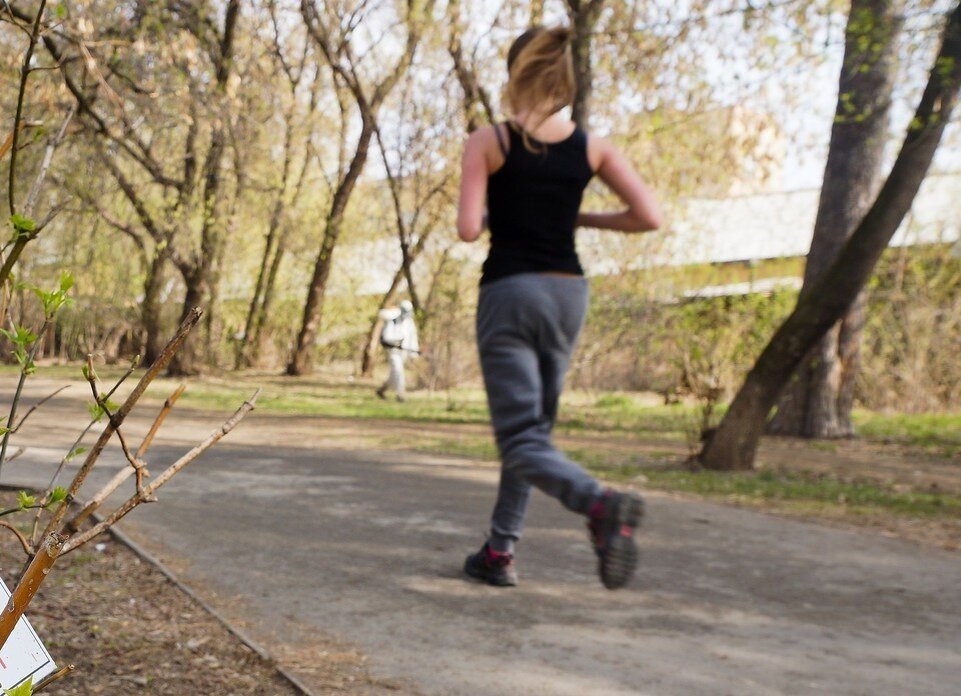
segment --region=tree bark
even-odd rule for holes
[[[198,341],[189,341],[185,340],[181,348],[170,360],[167,373],[170,376],[192,376],[202,373],[204,361],[198,353]],[[185,321],[202,307],[209,294],[209,289],[204,274],[198,273],[185,278],[186,284],[186,290],[180,322]]]
[[[163,286],[167,256],[164,249],[155,249],[146,276],[144,284],[144,298],[141,310],[141,319],[144,330],[143,363],[149,365],[154,363],[159,356],[165,343],[162,321],[162,305],[160,297]]]
[[[791,375],[810,350],[850,308],[870,277],[878,260],[907,213],[929,168],[955,104],[961,84],[961,2],[950,13],[944,30],[943,41],[920,102],[895,163],[877,198],[829,268],[800,295],[796,308],[775,334],[756,362],[717,429],[707,440],[699,456],[700,462],[709,469],[731,470],[753,468],[758,443],[770,411]]]
[[[589,127],[589,118],[593,84],[593,32],[601,12],[603,0],[567,0],[568,15],[573,29],[572,52],[576,85],[576,93],[572,111],[572,119],[580,126],[585,129]]]
[[[854,0],[850,9],[846,31],[845,54],[839,82],[839,93],[813,238],[805,270],[804,287],[810,286],[829,266],[876,196],[882,180],[882,164],[897,66],[898,39],[901,28],[899,0]],[[860,328],[864,321],[865,297],[859,296],[846,316],[826,334],[812,351],[780,398],[777,411],[769,426],[769,432],[783,435],[828,438],[853,436],[851,417],[854,383],[859,362]]]

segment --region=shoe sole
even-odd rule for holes
[[[616,517],[619,528],[629,527],[631,531],[630,535],[618,534],[612,538],[601,559],[600,572],[602,583],[607,589],[618,589],[626,585],[633,575],[638,565],[639,553],[633,532],[640,526],[644,513],[643,500],[634,496],[626,495],[619,501]]]

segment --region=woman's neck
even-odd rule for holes
[[[524,109],[516,112],[513,116],[513,120],[536,139],[546,141],[561,139],[569,135],[573,125],[570,120],[560,112],[546,114],[543,110],[529,109]]]

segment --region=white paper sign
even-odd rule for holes
[[[0,651],[0,687],[10,689],[33,677],[34,685],[57,669],[54,661],[24,615],[18,622],[10,636]],[[5,605],[11,593],[1,579],[0,582],[0,611]]]

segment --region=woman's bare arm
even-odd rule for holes
[[[458,234],[461,240],[472,243],[480,236],[484,227],[484,214],[489,168],[487,151],[489,147],[488,136],[494,136],[490,129],[479,129],[469,136],[465,144],[461,165],[461,180],[457,222]]]
[[[623,210],[611,212],[588,212],[579,214],[577,220],[578,226],[591,227],[628,232],[643,232],[658,229],[662,223],[661,211],[654,194],[622,153],[605,139],[590,136],[588,151],[589,159],[597,174],[618,196],[627,207]]]

